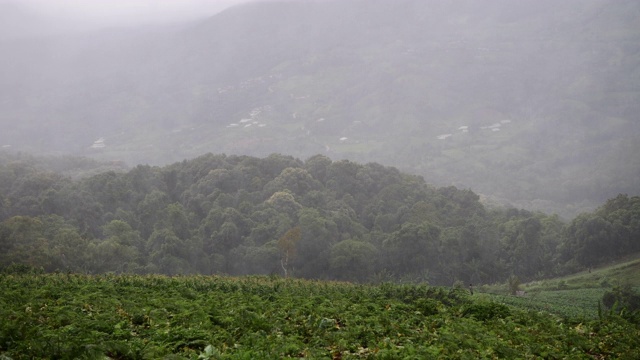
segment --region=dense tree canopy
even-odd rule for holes
[[[595,212],[582,214],[568,224],[556,216],[516,209],[487,209],[472,191],[452,187],[436,188],[427,184],[423,178],[374,163],[360,164],[345,160],[333,161],[319,154],[304,161],[275,153],[265,158],[208,154],[164,167],[138,166],[127,171],[107,171],[75,179],[35,166],[32,158],[19,156],[4,157],[0,164],[0,268],[19,263],[41,268],[47,271],[162,273],[166,274],[213,273],[243,274],[271,273],[310,278],[328,278],[358,281],[375,279],[428,281],[437,284],[450,284],[457,280],[476,283],[503,281],[512,274],[524,279],[540,278],[594,265],[640,249],[640,198],[622,195],[610,200]]]

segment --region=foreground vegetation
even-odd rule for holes
[[[249,277],[235,278],[212,276],[167,277],[163,276],[48,274],[2,274],[0,279],[0,356],[6,359],[71,358],[154,359],[158,358],[239,359],[320,358],[333,359],[461,358],[640,358],[640,328],[612,314],[593,321],[560,318],[549,313],[508,306],[462,289],[452,289],[415,285],[358,285],[347,283],[284,279],[277,277]]]

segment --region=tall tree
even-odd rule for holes
[[[291,262],[296,255],[297,251],[297,246],[301,238],[301,231],[299,227],[294,227],[288,231],[278,240],[277,245],[280,252],[280,264],[285,278],[289,277]]]

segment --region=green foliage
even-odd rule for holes
[[[573,220],[567,229],[567,240],[562,248],[565,258],[573,257],[584,266],[593,266],[621,256],[640,251],[640,241],[638,241],[640,233],[640,196],[631,197],[621,194],[614,198],[610,199],[593,213],[582,214]]]
[[[627,285],[628,286],[616,286],[610,291],[605,292],[602,298],[602,304],[613,312],[614,311],[620,311],[621,316],[634,322],[640,325],[640,294],[634,291],[632,287]]]
[[[289,357],[320,358],[547,358],[576,358],[599,357],[636,358],[640,353],[640,334],[637,327],[621,318],[587,321],[563,320],[547,313],[511,307],[500,302],[470,296],[463,290],[424,286],[383,284],[374,286],[343,283],[285,279],[277,277],[250,277],[234,278],[214,276],[167,277],[163,276],[52,274],[48,275],[2,274],[0,280],[0,356],[13,359],[50,358],[66,359],[83,358],[105,358],[147,359],[166,358],[228,359],[277,359]]]
[[[524,285],[527,291],[535,291],[556,290],[560,288],[579,289],[608,289],[619,284],[627,284],[634,287],[640,286],[640,253],[636,253],[624,258],[620,261],[602,266],[603,267],[590,268],[568,275],[562,277],[533,281]]]
[[[277,242],[277,246],[280,252],[281,260],[281,266],[284,272],[284,277],[287,278],[288,277],[290,262],[295,256],[297,251],[297,246],[301,239],[301,231],[299,227],[294,227],[286,232]]]
[[[377,258],[377,249],[371,244],[366,242],[349,239],[340,242],[332,246],[331,251],[330,265],[333,276],[338,279],[353,279],[359,281],[366,281],[376,265],[371,259]]]
[[[503,319],[507,317],[511,314],[510,308],[503,304],[492,302],[484,302],[478,301],[471,304],[465,308],[462,313],[463,316],[472,317],[476,319],[481,321],[485,321],[497,319]]]
[[[44,274],[44,269],[38,268],[23,264],[12,264],[3,268],[2,269],[2,273],[5,274],[25,275],[32,274],[30,275],[40,274]]]
[[[602,289],[581,289],[559,290],[536,291],[527,291],[525,296],[510,296],[491,294],[482,294],[490,299],[520,308],[544,312],[554,314],[563,318],[594,320],[598,318],[598,305],[605,291]]]
[[[207,154],[195,159],[159,168],[139,166],[127,172],[110,171],[82,179],[72,180],[24,164],[0,165],[3,178],[2,212],[0,219],[0,266],[19,264],[43,267],[45,271],[111,272],[181,274],[269,274],[286,269],[287,275],[309,278],[328,278],[363,282],[375,279],[377,273],[395,281],[452,284],[455,280],[476,284],[504,282],[510,273],[523,280],[547,277],[582,269],[602,254],[609,260],[634,249],[638,222],[637,197],[617,196],[592,214],[583,214],[568,225],[555,216],[515,209],[486,209],[474,192],[453,187],[433,188],[422,179],[376,163],[360,164],[348,160],[334,161],[318,154],[304,162],[289,156],[274,154],[262,159],[250,157]],[[278,246],[278,240],[293,228],[300,228],[300,235],[294,246]]]
[[[519,278],[515,275],[511,275],[507,280],[507,286],[510,294],[512,295],[516,295],[516,294],[520,289],[520,287],[521,283]]]
[[[589,269],[576,274],[552,279],[539,280],[521,284],[521,288],[525,291],[524,296],[505,296],[505,285],[483,286],[476,288],[482,298],[487,297],[493,300],[522,308],[552,313],[565,318],[584,319],[588,320],[603,319],[609,316],[631,315],[635,313],[624,310],[615,301],[625,297],[620,295],[620,289],[626,289],[627,294],[633,294],[633,289],[637,289],[640,284],[639,270],[640,260],[637,253],[632,260],[623,261],[600,268]],[[604,297],[606,303],[613,308],[607,308],[603,303]],[[603,286],[603,280],[614,285],[609,285]],[[627,284],[623,286],[615,284]],[[634,317],[628,317],[629,321]]]

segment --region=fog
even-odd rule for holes
[[[0,105],[0,147],[16,151],[87,156],[101,160],[160,165],[192,158],[208,152],[260,156],[278,153],[304,158],[317,154],[363,162],[377,162],[424,176],[429,183],[469,188],[498,202],[574,215],[618,194],[640,192],[640,125],[636,120],[640,105],[640,56],[638,50],[640,5],[637,1],[591,0],[562,2],[530,0],[517,2],[502,0],[455,2],[428,0],[261,1],[252,5],[243,0],[126,1],[0,0]]]
[[[15,5],[39,17],[41,22],[50,24],[50,29],[55,33],[67,30],[83,30],[110,27],[132,26],[178,22],[183,22],[213,15],[229,7],[250,0],[19,0],[0,0],[0,6]]]

